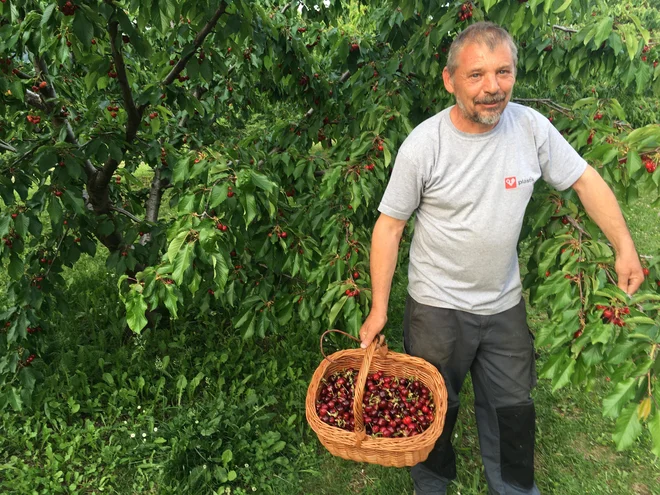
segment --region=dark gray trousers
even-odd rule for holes
[[[536,382],[533,337],[527,325],[524,299],[513,308],[495,315],[477,315],[461,311],[434,307],[418,303],[408,296],[404,318],[404,346],[407,353],[424,358],[438,368],[444,378],[448,393],[448,409],[444,430],[427,460],[410,468],[417,495],[445,495],[448,483],[456,477],[455,454],[451,443],[452,433],[459,411],[459,394],[466,375],[470,371],[474,388],[476,417],[482,458],[490,495],[536,495],[540,493],[534,481],[535,410],[530,393]]]

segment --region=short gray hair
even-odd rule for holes
[[[515,75],[517,64],[517,48],[510,34],[503,28],[491,22],[485,21],[481,21],[471,25],[457,35],[449,49],[447,63],[447,68],[450,75],[453,75],[458,65],[457,60],[458,55],[464,46],[471,43],[478,43],[486,45],[492,51],[501,44],[508,44],[512,55]]]

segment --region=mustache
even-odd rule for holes
[[[489,104],[498,103],[504,101],[507,97],[503,94],[498,94],[500,95],[495,95],[491,97],[485,97],[481,99],[477,100],[475,100],[475,103],[482,104]]]

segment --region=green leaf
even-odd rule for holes
[[[126,307],[126,318],[128,326],[133,332],[138,333],[146,326],[148,322],[145,315],[148,306],[144,300],[143,295],[135,291],[131,291],[131,295],[127,298],[125,303]]]
[[[571,5],[572,1],[573,0],[565,0],[563,4],[557,9],[552,13],[557,14],[558,14],[564,11]]]
[[[359,332],[362,322],[362,312],[360,306],[356,304],[354,309],[347,320],[347,327],[348,325],[347,331],[353,335],[357,336]]]
[[[227,196],[229,185],[228,183],[223,183],[214,185],[211,191],[209,201],[209,207],[214,208],[219,205],[227,199]]]
[[[180,375],[179,375],[176,382],[177,394],[177,405],[181,406],[180,405],[183,392],[186,387],[188,382],[186,377],[182,374]]]
[[[51,3],[44,11],[42,15],[42,20],[41,18],[40,26],[43,27],[49,20],[52,15],[53,12],[57,6],[57,3]]]
[[[11,405],[15,412],[22,412],[22,401],[20,395],[14,387],[11,387],[11,389],[7,391],[5,397],[5,401]]]
[[[656,409],[655,413],[648,422],[648,427],[650,431],[652,439],[652,452],[658,457],[660,457],[660,410]]]
[[[83,45],[87,47],[91,45],[91,41],[93,37],[93,23],[88,20],[79,10],[75,15],[73,20],[72,27],[74,33]]]
[[[212,260],[214,272],[214,280],[218,289],[222,290],[225,288],[229,273],[229,267],[225,258],[221,254],[217,253],[218,254],[214,254]]]
[[[642,427],[637,412],[637,403],[631,403],[623,410],[616,423],[613,437],[618,451],[624,450],[630,447],[641,433],[642,431]]]
[[[632,378],[627,379],[627,380],[617,383],[614,391],[603,400],[603,416],[612,418],[616,418],[625,404],[634,396],[636,379]]]
[[[109,386],[114,387],[115,384],[113,376],[110,373],[106,372],[102,375],[103,380],[109,385]]]
[[[612,31],[613,19],[610,17],[604,17],[599,23],[596,29],[596,33],[594,39],[594,43],[597,48],[609,37]]]
[[[246,228],[252,222],[257,215],[256,199],[253,193],[247,193],[241,196],[244,201],[245,212],[244,213],[246,224]]]
[[[6,215],[8,216],[0,217],[0,237],[2,237],[6,235],[9,231],[10,219],[10,215]]]
[[[186,240],[189,233],[187,230],[179,233],[171,242],[168,248],[167,254],[168,260],[169,258],[170,263],[173,263],[176,256],[179,252],[183,244]]]
[[[255,324],[256,320],[256,316],[253,315],[253,316],[248,326],[248,327],[243,335],[243,339],[247,340],[251,338],[254,334]]]
[[[172,278],[178,286],[183,282],[184,273],[191,264],[192,261],[195,242],[188,242],[183,249],[178,252],[173,263],[173,269]]]
[[[51,225],[55,228],[59,228],[62,222],[63,213],[61,205],[59,200],[56,196],[52,196],[49,201],[47,210],[51,221]]]
[[[384,164],[385,168],[387,168],[391,162],[392,157],[389,149],[387,145],[383,147]]]
[[[633,26],[622,25],[619,29],[625,33],[625,41],[626,47],[628,51],[629,57],[631,61],[635,58],[639,47],[639,40],[636,34],[634,29],[629,29]]]
[[[339,313],[348,299],[347,295],[343,295],[339,300],[335,302],[329,313],[328,320],[328,324],[331,328]]]
[[[629,176],[632,177],[634,173],[638,170],[642,168],[642,164],[641,159],[638,153],[634,150],[630,150],[627,155],[626,167],[628,172]]]
[[[277,185],[273,182],[268,179],[265,175],[258,173],[251,169],[251,175],[253,184],[262,189],[270,193],[277,189]]]
[[[225,466],[226,466],[231,462],[233,458],[233,454],[231,450],[225,450],[222,454],[222,461]]]
[[[172,182],[176,184],[185,181],[189,174],[189,165],[190,159],[187,157],[182,157],[177,163],[174,168],[172,175]]]
[[[576,363],[576,359],[569,359],[567,364],[564,368],[559,370],[559,373],[556,373],[553,382],[552,392],[555,392],[562,387],[570,383],[571,376],[572,376],[575,370]]]
[[[173,319],[178,319],[178,299],[171,284],[167,284],[165,287],[166,289],[165,297],[163,302],[170,313]]]
[[[22,260],[16,255],[13,252],[11,258],[8,268],[8,272],[11,278],[15,280],[19,280],[23,276],[24,270],[24,265]]]

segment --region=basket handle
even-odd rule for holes
[[[360,368],[355,385],[354,400],[354,404],[353,408],[355,424],[354,431],[356,435],[356,446],[360,447],[361,443],[366,437],[363,415],[363,408],[362,404],[364,395],[364,389],[373,357],[378,348],[380,354],[387,354],[387,347],[385,343],[385,339],[383,334],[379,334],[371,343],[364,352],[364,359]]]
[[[321,353],[324,357],[324,358],[333,363],[334,363],[325,353],[323,347],[323,342],[324,338],[328,333],[333,332],[339,333],[344,335],[354,340],[359,343],[361,342],[360,340],[349,334],[343,331],[336,329],[331,329],[324,331],[320,338],[320,349]]]

